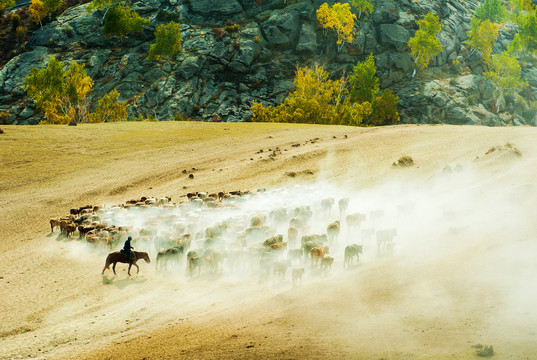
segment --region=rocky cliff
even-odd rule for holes
[[[253,99],[267,104],[280,104],[293,87],[294,72],[298,66],[324,65],[334,77],[351,72],[354,65],[370,53],[374,54],[382,88],[391,88],[400,98],[399,107],[403,123],[437,123],[497,125],[534,123],[533,115],[527,110],[527,102],[535,100],[533,87],[537,87],[537,71],[530,66],[522,71],[531,86],[524,93],[526,108],[516,109],[513,101],[492,114],[494,101],[492,87],[482,76],[483,68],[478,54],[471,52],[465,44],[472,15],[479,2],[475,0],[460,1],[454,0],[377,0],[372,14],[363,15],[356,22],[355,40],[338,51],[334,35],[319,28],[315,12],[324,1],[312,0],[149,0],[135,2],[131,7],[155,25],[174,19],[182,24],[183,50],[173,62],[158,62],[146,60],[150,44],[155,40],[152,29],[121,39],[104,37],[101,22],[103,14],[97,11],[87,15],[85,4],[68,9],[53,22],[35,32],[26,45],[26,51],[9,61],[0,71],[0,111],[10,110],[9,123],[35,124],[42,118],[23,90],[24,79],[32,67],[43,67],[51,53],[64,62],[75,61],[84,63],[95,84],[90,97],[93,104],[103,95],[115,88],[121,93],[121,99],[129,102],[129,113],[133,116],[144,114],[167,120],[188,118],[215,121],[244,121],[251,117],[250,107]],[[415,22],[431,10],[441,18],[443,27],[439,37],[444,51],[433,59],[429,68],[413,76],[415,67],[407,43],[417,29]],[[499,53],[513,37],[513,29],[504,27],[494,51]],[[239,24],[237,31],[224,31],[226,24]]]

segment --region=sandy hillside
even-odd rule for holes
[[[537,226],[535,220],[537,213],[537,129],[434,126],[408,126],[365,128],[272,124],[179,123],[173,122],[62,126],[4,127],[0,138],[0,249],[4,258],[0,265],[0,359],[250,359],[269,358],[300,359],[477,359],[476,344],[493,345],[496,359],[537,359],[537,276]],[[326,233],[327,224],[341,219],[340,237],[329,249],[335,263],[325,272],[307,262],[293,262],[292,268],[305,267],[302,286],[292,287],[290,268],[282,279],[273,278],[272,269],[263,274],[258,256],[244,249],[239,264],[231,264],[228,257],[215,273],[206,269],[189,277],[184,262],[156,271],[155,262],[156,248],[135,233],[134,247],[150,254],[151,263],[139,262],[140,274],[128,277],[125,264],[118,264],[116,277],[110,269],[100,275],[108,249],[88,245],[86,241],[62,237],[58,231],[50,232],[49,219],[69,214],[69,209],[89,204],[106,206],[111,221],[127,223],[133,229],[163,226],[174,219],[200,234],[191,247],[204,247],[204,228],[235,218],[225,235],[229,242],[247,227],[250,217],[265,213],[268,230],[287,236],[288,218],[282,224],[270,220],[269,211],[309,206],[313,217],[300,235]],[[257,193],[220,209],[179,210],[185,207],[113,213],[110,206],[143,196],[171,196],[174,203],[184,202],[188,191],[228,191],[241,189]],[[359,262],[344,269],[344,247],[352,243],[364,245]],[[375,232],[396,229],[391,245],[378,247]],[[344,215],[361,212],[367,216],[359,228],[348,228]],[[391,166],[404,155],[413,158],[413,167]],[[331,210],[323,211],[320,200],[332,197],[336,203]],[[349,197],[349,207],[342,217],[336,202]]]

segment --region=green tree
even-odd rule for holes
[[[484,77],[493,83],[497,90],[497,97],[496,108],[498,109],[500,101],[501,101],[506,93],[520,90],[529,85],[521,77],[521,67],[516,57],[505,52],[501,54],[496,54],[492,56],[490,63],[490,71],[483,73]]]
[[[483,61],[486,63],[490,60],[490,56],[492,49],[495,44],[496,37],[498,36],[498,26],[487,19],[481,22],[478,18],[473,17],[472,22],[471,29],[468,35],[469,36],[468,43],[471,47],[477,50],[481,53]]]
[[[54,12],[60,8],[63,4],[63,0],[43,0],[43,3],[49,14]]]
[[[98,105],[94,113],[90,114],[89,118],[91,123],[110,122],[116,122],[128,119],[127,106],[126,102],[119,102],[120,93],[114,89],[109,93],[105,95],[98,101]]]
[[[45,116],[48,123],[59,123],[63,124],[68,123],[73,119],[78,121],[86,118],[86,98],[94,83],[84,70],[84,66],[72,61],[66,71],[62,62],[58,61],[52,54],[46,67],[40,70],[33,68],[30,74],[26,76],[24,87],[30,97],[35,100],[37,108],[45,112]]]
[[[432,56],[436,56],[443,48],[437,38],[437,34],[441,31],[441,25],[438,16],[436,16],[431,12],[429,12],[424,19],[416,21],[420,29],[416,32],[414,37],[410,39],[408,44],[411,48],[411,52],[415,59],[415,62],[421,70],[427,67]]]
[[[371,116],[367,120],[367,124],[375,126],[392,124],[396,124],[400,121],[400,117],[399,113],[397,109],[397,105],[399,98],[393,94],[392,90],[386,90],[381,93],[382,94],[374,99],[372,106],[372,112]]]
[[[532,0],[511,0],[509,1],[510,7],[511,9],[514,14],[517,15],[523,12],[530,12],[534,10],[535,8],[534,4],[533,4]]]
[[[518,26],[518,32],[515,36],[509,48],[510,52],[519,53],[524,50],[531,54],[535,54],[537,51],[537,13],[534,11],[519,14],[517,18]]]
[[[364,62],[358,62],[356,66],[354,66],[352,75],[350,75],[348,80],[350,88],[349,93],[350,101],[355,102],[373,102],[379,90],[379,81],[375,74],[377,69],[375,65],[374,57],[371,53]]]
[[[371,1],[365,0],[352,0],[352,4],[355,8],[359,10],[359,13],[358,18],[360,18],[362,13],[372,13],[373,9],[373,5],[372,5]]]
[[[354,22],[356,19],[356,15],[352,14],[350,6],[348,3],[343,3],[336,2],[331,8],[327,3],[323,3],[317,11],[317,18],[322,28],[335,30],[337,34],[337,39],[338,49],[341,50],[345,42],[352,42],[354,38]]]
[[[148,26],[151,24],[149,20],[141,17],[137,12],[131,11],[128,6],[119,5],[109,9],[106,15],[103,29],[105,37],[109,37],[115,35],[123,37],[132,32],[143,32],[143,26]]]
[[[507,13],[505,7],[502,5],[501,0],[485,0],[476,10],[476,15],[479,19],[484,20],[488,19],[493,23],[498,23],[502,22],[505,18]]]
[[[0,0],[0,15],[2,15],[4,11],[14,6],[15,6],[15,0]]]
[[[159,25],[156,27],[155,36],[156,40],[155,44],[151,44],[149,53],[148,60],[157,60],[163,57],[169,59],[176,55],[181,49],[182,38],[181,31],[181,25],[172,21],[166,25]]]

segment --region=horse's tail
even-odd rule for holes
[[[112,254],[109,254],[106,259],[105,265],[102,271],[103,274],[104,272],[104,271],[110,268],[111,263],[110,259]]]

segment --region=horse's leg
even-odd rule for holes
[[[103,269],[102,274],[104,274],[104,272],[108,267],[110,265],[107,260],[105,263],[105,265]]]
[[[129,263],[128,272],[129,277],[131,275],[130,272],[132,265],[132,263]]]
[[[137,269],[137,276],[139,272],[139,266],[135,263],[133,263],[134,267],[135,265]]]
[[[114,275],[117,275],[115,270],[117,263],[118,262],[114,262],[113,265],[112,269],[113,268]]]

